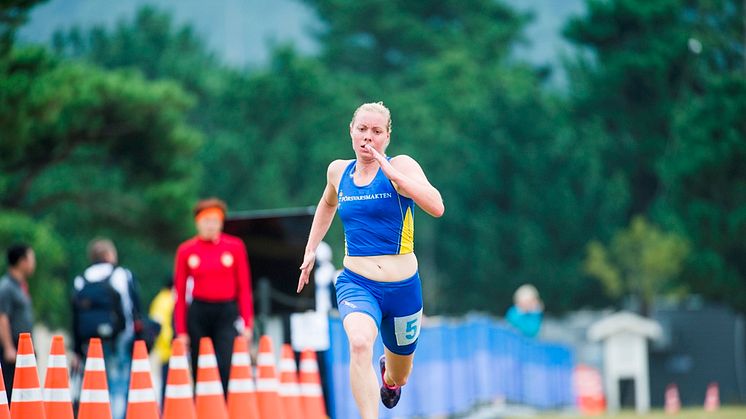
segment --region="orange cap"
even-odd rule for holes
[[[204,209],[197,213],[195,217],[195,221],[200,221],[202,218],[210,216],[217,216],[223,222],[225,215],[222,209],[218,207],[209,207]]]

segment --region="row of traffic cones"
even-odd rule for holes
[[[309,350],[302,352],[299,384],[293,351],[289,345],[283,345],[279,383],[276,375],[271,338],[264,336],[259,340],[258,375],[255,385],[252,375],[248,346],[245,339],[235,338],[226,405],[211,339],[201,339],[196,386],[193,392],[185,346],[181,340],[174,340],[169,367],[162,419],[230,419],[245,418],[274,419],[327,418],[322,395],[315,352]],[[53,337],[44,389],[40,388],[35,356],[30,334],[22,333],[19,340],[11,403],[9,410],[6,390],[0,374],[0,419],[15,418],[74,419],[68,378],[68,371],[63,339],[60,335]],[[85,367],[77,419],[112,419],[101,339],[93,338],[90,342]],[[160,417],[150,373],[148,353],[143,340],[134,343],[126,419],[156,419]]]
[[[200,342],[197,377],[193,404],[192,389],[185,346],[180,340],[174,340],[169,368],[163,414],[163,419],[236,419],[240,418],[285,419],[323,419],[327,417],[322,394],[315,351],[307,350],[301,354],[300,386],[293,352],[289,344],[283,345],[283,355],[280,364],[280,379],[278,383],[271,338],[264,335],[260,340],[257,364],[258,376],[255,384],[252,376],[250,357],[246,341],[240,337],[235,340],[233,351],[226,403],[224,397],[212,343],[209,338],[203,338]],[[310,391],[301,391],[302,385],[315,388]]]
[[[665,393],[665,404],[664,409],[667,414],[675,414],[679,412],[681,408],[681,403],[677,385],[673,383],[667,386]],[[713,382],[708,385],[705,396],[704,405],[704,411],[709,412],[715,412],[720,408],[719,385],[715,382]]]

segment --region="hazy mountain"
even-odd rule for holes
[[[62,28],[66,29],[76,25],[85,28],[97,25],[111,27],[123,19],[131,20],[138,9],[144,5],[151,5],[171,13],[177,25],[189,23],[204,37],[208,46],[228,63],[236,65],[257,65],[266,61],[270,44],[278,42],[293,42],[299,50],[310,53],[316,50],[315,44],[309,33],[312,25],[317,23],[313,11],[300,2],[291,0],[131,0],[108,1],[102,0],[51,0],[32,10],[29,21],[19,32],[19,37],[22,42],[48,43],[54,31]]]
[[[147,3],[171,12],[177,24],[190,23],[205,38],[209,47],[221,56],[228,63],[235,65],[260,65],[266,61],[270,43],[293,42],[300,51],[312,53],[318,49],[310,34],[311,29],[320,25],[312,10],[297,0],[127,0],[112,1],[96,0],[51,0],[32,10],[29,23],[20,30],[19,37],[22,42],[47,43],[55,30],[76,25],[86,28],[95,25],[113,26],[120,19],[131,19],[138,8]],[[562,40],[560,30],[568,17],[582,13],[584,6],[584,0],[505,0],[508,4],[520,11],[534,13],[534,21],[526,29],[525,36],[528,43],[517,48],[516,56],[537,64],[558,64],[561,55],[570,51],[570,46]]]

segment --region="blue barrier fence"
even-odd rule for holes
[[[445,321],[424,326],[421,332],[412,373],[398,406],[393,411],[381,407],[381,418],[399,418],[441,416],[468,412],[476,405],[502,398],[509,402],[518,403],[544,409],[565,407],[574,405],[572,385],[573,355],[569,347],[526,338],[486,316],[470,316],[461,321]],[[325,353],[326,376],[328,377],[329,413],[332,419],[359,418],[349,384],[349,353],[348,342],[340,319],[333,317],[330,321],[330,350]],[[374,363],[384,351],[379,338],[374,351]]]

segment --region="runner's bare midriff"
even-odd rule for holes
[[[418,266],[417,259],[414,253],[406,253],[408,254],[394,255],[362,256],[345,256],[344,261],[344,266],[348,269],[371,280],[383,282],[394,282],[404,280],[410,278],[417,272]]]

